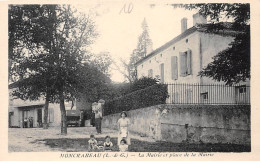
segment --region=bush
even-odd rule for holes
[[[135,80],[130,86],[130,92],[133,92],[138,90],[148,88],[146,87],[152,86],[158,83],[158,80],[154,78],[146,77],[142,77],[142,78]]]
[[[154,85],[131,93],[106,102],[104,106],[104,115],[114,114],[115,113],[119,113],[123,111],[127,111],[140,108],[157,105],[160,104],[165,104],[166,99],[168,96],[167,85],[163,84],[156,84]]]

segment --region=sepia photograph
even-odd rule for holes
[[[234,153],[247,154],[252,152],[251,107],[251,35],[250,21],[252,3],[182,3],[170,2],[160,3],[128,1],[101,1],[103,2],[79,3],[35,4],[17,3],[8,4],[8,84],[8,117],[8,153],[37,152],[60,152],[59,158],[66,158],[70,156],[69,152],[93,152],[88,154],[81,154],[90,157],[100,157],[105,152],[109,154],[116,152],[140,152],[135,157],[177,157],[182,152],[194,154],[198,157],[212,156],[216,153]],[[165,155],[153,154],[153,152],[170,153]]]

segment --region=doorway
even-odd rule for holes
[[[37,119],[38,127],[42,127],[42,109],[37,109]]]

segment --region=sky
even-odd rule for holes
[[[177,36],[181,33],[181,19],[185,16],[188,20],[188,28],[193,27],[192,15],[196,13],[195,9],[191,11],[178,8],[174,9],[172,6],[166,5],[151,5],[149,4],[117,2],[116,3],[110,2],[111,3],[93,4],[80,4],[75,6],[80,12],[84,12],[91,15],[94,19],[99,36],[91,47],[91,51],[95,53],[105,52],[109,52],[112,58],[121,68],[122,71],[124,67],[121,67],[120,58],[128,62],[130,57],[130,55],[137,45],[138,37],[142,32],[141,24],[144,19],[145,18],[148,25],[150,37],[153,43],[153,50],[154,50],[172,39]],[[124,77],[120,72],[116,70],[112,64],[110,72],[112,81],[117,82],[121,82],[125,81]],[[124,6],[126,11],[124,13]]]

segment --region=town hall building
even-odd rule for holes
[[[150,53],[136,63],[137,73],[137,77],[140,78],[145,76],[159,79],[161,83],[174,84],[178,83],[183,84],[214,85],[224,85],[224,82],[218,82],[206,77],[201,77],[197,74],[210,63],[214,60],[212,58],[220,52],[226,49],[233,40],[238,31],[233,31],[230,27],[232,24],[228,22],[222,22],[222,24],[225,28],[216,32],[208,32],[207,29],[208,26],[207,21],[203,16],[197,13],[193,15],[193,27],[187,29],[187,18],[183,18],[181,21],[181,34]],[[199,103],[209,101],[210,98],[216,102],[249,103],[249,89],[245,89],[249,85],[249,81],[240,84],[240,86],[230,89],[220,97],[216,98],[219,94],[218,91],[208,91],[213,88],[200,87],[200,90],[195,91],[194,87],[190,87],[190,85],[186,85],[186,88],[179,91],[179,89],[168,88],[170,98],[168,98],[169,103],[177,103],[185,101],[187,104],[190,101]],[[193,94],[200,94],[200,97],[195,100],[190,100],[194,97]],[[167,86],[171,88],[176,86]]]

